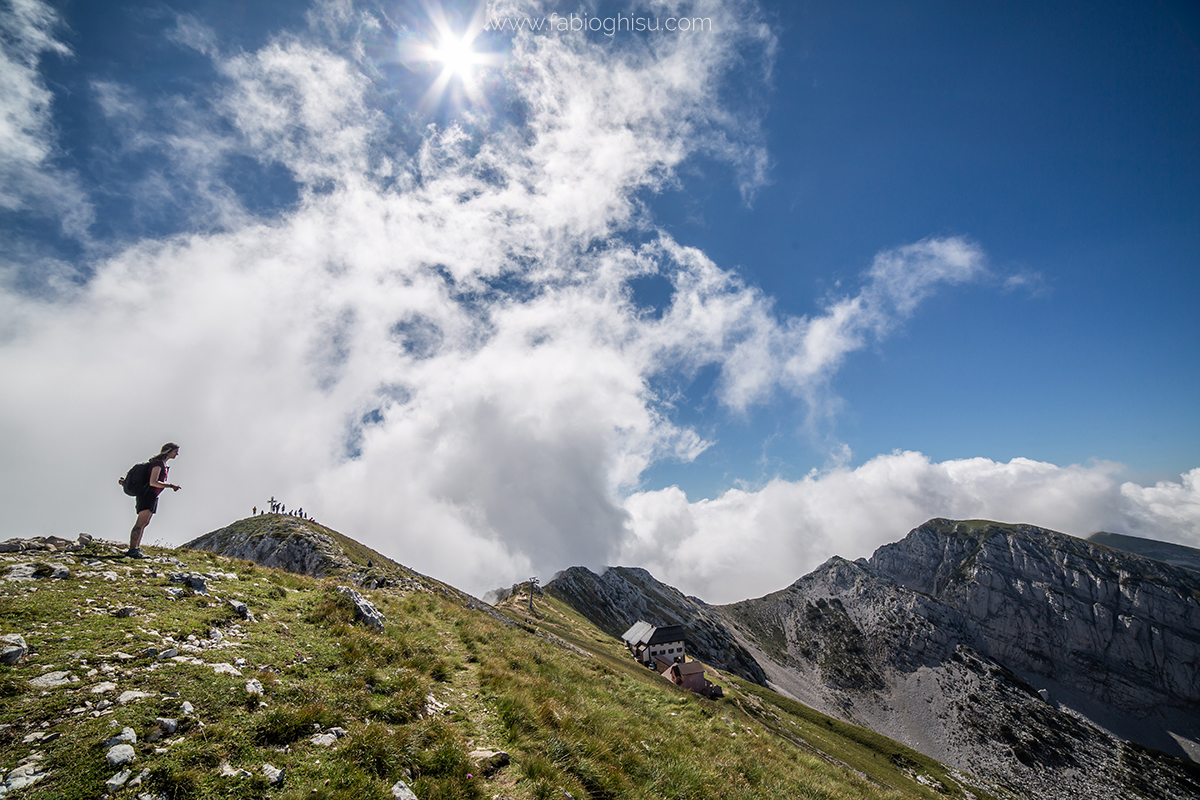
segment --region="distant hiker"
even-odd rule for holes
[[[252,509],[252,515],[257,515],[257,506],[253,506]]]
[[[145,464],[134,465],[125,478],[119,479],[119,483],[123,485],[127,494],[135,495],[137,518],[130,534],[130,547],[125,556],[140,559],[145,557],[140,548],[144,530],[157,510],[158,496],[167,487],[177,492],[181,487],[166,482],[169,467],[165,463],[179,455],[179,446],[171,441],[162,446],[160,452]]]

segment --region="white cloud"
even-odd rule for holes
[[[331,41],[323,30],[371,30],[333,3],[310,32],[282,34],[256,51],[226,55],[210,31],[189,18],[175,36],[213,57],[221,78],[209,95],[148,103],[130,88],[94,80],[96,96],[130,153],[165,152],[179,175],[159,175],[163,199],[193,191],[216,225],[164,239],[140,241],[94,265],[94,278],[49,300],[0,289],[0,375],[21,377],[1,382],[0,535],[89,533],[121,539],[133,519],[116,477],[170,439],[183,445],[171,477],[185,489],[166,497],[147,537],[178,543],[234,520],[275,496],[421,570],[476,592],[580,562],[595,566],[634,555],[668,579],[726,594],[742,579],[721,577],[727,567],[776,588],[831,551],[833,527],[811,541],[784,534],[799,513],[825,526],[836,512],[855,515],[854,541],[898,534],[897,521],[932,505],[951,515],[965,485],[1002,499],[1000,477],[955,482],[952,465],[924,465],[920,456],[884,457],[854,470],[690,505],[678,490],[634,494],[647,467],[665,458],[692,460],[710,444],[679,421],[655,387],[715,366],[718,402],[737,413],[785,392],[800,397],[823,419],[832,405],[831,380],[848,355],[883,339],[940,285],[976,279],[984,270],[981,250],[962,238],[931,239],[879,254],[856,294],[833,298],[813,317],[788,317],[735,274],[653,228],[638,194],[674,187],[679,166],[697,156],[724,158],[752,193],[766,158],[757,124],[717,103],[726,73],[751,46],[770,51],[771,38],[743,7],[702,2],[696,13],[714,17],[717,34],[614,46],[580,37],[517,38],[502,77],[526,115],[519,125],[490,124],[481,111],[450,127],[431,127],[411,153],[392,136],[375,70],[357,44]],[[229,152],[284,166],[302,187],[296,207],[265,220],[246,215],[218,175]],[[630,281],[659,274],[673,285],[672,301],[657,314],[633,303]],[[739,548],[779,547],[768,567],[721,547],[724,531],[739,531]],[[1061,497],[1083,504],[1095,472],[1071,468]],[[861,481],[890,471],[906,479],[889,484],[893,513]],[[30,135],[44,145],[53,135],[43,126]]]
[[[0,10],[0,172],[0,209],[50,216],[59,219],[67,234],[83,237],[92,219],[92,210],[74,175],[57,167],[55,163],[58,151],[51,107],[52,95],[37,71],[43,54],[51,53],[64,58],[70,56],[71,50],[54,36],[60,22],[53,9],[35,0],[11,0],[7,8]]]
[[[1062,466],[1018,458],[1004,464],[983,458],[935,462],[914,451],[878,456],[856,468],[841,467],[796,481],[774,480],[758,491],[730,490],[717,499],[690,502],[677,487],[633,494],[624,503],[631,516],[629,535],[616,563],[643,565],[661,580],[712,602],[731,602],[781,589],[835,554],[851,559],[868,556],[879,546],[899,539],[912,528],[930,518],[986,519],[1034,524],[1078,536],[1104,530],[1200,546],[1200,468],[1183,475],[1181,482],[1162,482],[1148,489],[1119,479],[1121,468],[1113,463]]]

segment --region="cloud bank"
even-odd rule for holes
[[[732,602],[782,588],[834,555],[852,559],[869,556],[877,547],[900,538],[912,528],[931,518],[980,519],[1033,524],[1081,537],[1102,529],[1200,547],[1200,468],[1184,474],[1179,482],[1165,481],[1148,488],[1120,480],[1122,466],[1110,463],[1062,466],[1019,458],[1003,463],[981,458],[934,462],[912,451],[881,455],[856,468],[838,468],[796,481],[774,480],[758,491],[730,490],[717,499],[691,502],[677,487],[634,494],[624,503],[631,515],[630,536],[623,544],[619,563],[642,565],[660,579],[710,602]]]
[[[679,490],[639,491],[646,468],[664,459],[692,461],[711,444],[674,414],[674,392],[705,369],[716,370],[714,397],[732,415],[783,396],[806,404],[813,427],[827,422],[837,405],[831,382],[847,356],[887,339],[940,286],[975,280],[987,272],[984,252],[965,238],[932,238],[879,253],[856,287],[810,316],[782,315],[764,293],[654,226],[640,197],[678,186],[677,170],[691,158],[729,163],[748,196],[761,183],[766,156],[755,115],[729,110],[727,74],[751,52],[770,53],[775,43],[748,5],[700,2],[691,13],[713,17],[717,36],[652,38],[616,46],[580,37],[517,36],[493,84],[519,112],[502,121],[484,109],[464,110],[454,122],[400,130],[391,77],[369,54],[383,23],[340,2],[315,7],[310,30],[281,32],[256,51],[230,51],[194,18],[181,18],[175,40],[210,57],[219,78],[201,95],[146,102],[130,87],[96,79],[96,102],[129,153],[167,156],[175,171],[141,183],[135,201],[150,205],[186,191],[192,222],[179,232],[141,238],[88,265],[90,278],[49,295],[24,291],[9,269],[0,288],[0,483],[1,533],[124,536],[133,516],[115,478],[170,439],[183,445],[171,477],[185,489],[167,497],[146,538],[177,544],[246,515],[272,495],[416,568],[475,592],[574,564],[643,563],[666,579],[715,601],[780,587],[833,552],[853,555],[933,515],[1014,516],[1066,529],[1119,510],[1151,527],[1174,514],[1194,532],[1196,482],[1139,491],[1116,486],[1111,469],[973,461],[931,465],[917,453],[880,457],[861,467],[690,504]],[[11,169],[59,181],[62,174],[42,155],[55,147],[32,55],[62,47],[51,38],[6,52],[5,73],[34,89],[17,109],[30,156]],[[223,177],[234,157],[284,169],[296,186],[297,202],[272,213],[255,213]],[[654,308],[638,302],[633,285],[648,276],[670,283],[670,299]],[[15,7],[32,20],[21,30],[51,31],[45,7],[28,1]],[[1036,470],[1054,477],[1059,506],[1037,485]]]

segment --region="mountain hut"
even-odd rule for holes
[[[675,625],[656,627],[647,622],[639,620],[624,633],[622,638],[632,655],[641,663],[652,668],[657,660],[671,663],[684,660],[686,653],[684,626]]]

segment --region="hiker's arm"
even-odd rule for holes
[[[161,474],[161,467],[157,466],[152,467],[149,483],[150,487],[162,489],[170,488],[177,492],[180,487],[173,484],[162,483],[158,480]]]

